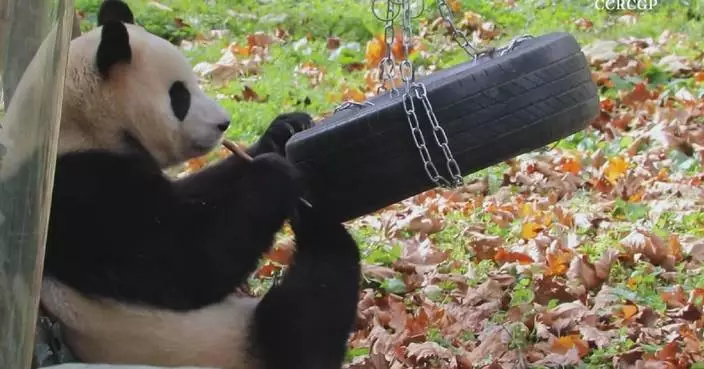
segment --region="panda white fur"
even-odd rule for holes
[[[311,126],[311,117],[303,113],[282,114],[274,120],[257,143],[247,151],[254,159],[252,163],[233,155],[212,166],[181,179],[171,180],[162,173],[164,168],[209,151],[217,145],[229,123],[229,115],[199,89],[190,64],[176,47],[134,24],[129,6],[118,0],[106,0],[99,9],[99,27],[73,40],[70,46],[41,297],[41,307],[61,322],[65,341],[81,362],[170,366],[199,366],[226,369],[340,368],[344,356],[347,338],[354,323],[360,271],[358,247],[345,228],[297,201],[304,187],[295,169],[283,157],[283,145],[292,134]],[[290,218],[296,239],[296,252],[284,278],[261,299],[237,296],[234,292],[254,270],[263,252],[268,251],[285,220]]]

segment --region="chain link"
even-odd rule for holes
[[[390,91],[391,96],[396,96],[398,93],[395,83],[396,72],[394,59],[392,54],[393,42],[395,38],[393,23],[394,20],[399,14],[397,10],[398,7],[397,0],[387,0],[385,16],[381,17],[377,14],[375,5],[378,0],[373,0],[372,5],[373,14],[379,19],[385,22],[384,32],[385,55],[380,61],[378,66],[379,72],[379,78],[381,84],[377,91],[377,94],[381,94],[388,91],[386,86],[387,82],[391,85]]]
[[[425,85],[415,81],[414,69],[409,57],[409,52],[412,40],[412,33],[410,0],[403,0],[403,35],[404,59],[400,65],[401,74],[405,87],[403,98],[403,104],[416,146],[419,151],[425,170],[429,177],[436,185],[447,187],[456,186],[462,184],[462,177],[457,163],[453,156],[444,130],[439,124],[426,93]],[[447,162],[448,171],[452,177],[451,181],[440,175],[429,153],[421,130],[413,101],[414,97],[420,100],[430,121],[436,142],[442,150]]]
[[[476,60],[476,55],[480,53],[470,42],[467,37],[464,33],[458,30],[453,21],[454,16],[452,11],[446,0],[438,0],[437,4],[438,10],[441,16],[450,26],[452,34],[452,37],[459,46],[474,60]]]
[[[414,91],[416,96],[422,103],[427,114],[429,120],[433,129],[434,136],[437,144],[442,150],[445,158],[448,171],[452,179],[452,185],[457,186],[461,185],[463,181],[462,174],[458,164],[453,156],[449,146],[449,141],[444,130],[440,125],[428,97],[425,85],[421,83],[414,83]]]

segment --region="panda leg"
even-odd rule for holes
[[[360,257],[357,245],[343,225],[326,220],[325,216],[301,204],[292,225],[296,236],[297,250],[282,282],[271,289],[257,307],[252,328],[254,333],[253,348],[266,369],[340,369],[346,350],[347,340],[355,322],[360,280]]]

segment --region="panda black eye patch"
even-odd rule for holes
[[[183,82],[177,81],[172,84],[169,90],[169,94],[171,103],[172,110],[174,114],[180,121],[184,120],[189,110],[191,101],[191,95]]]

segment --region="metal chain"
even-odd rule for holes
[[[386,85],[388,81],[391,85],[391,96],[395,96],[398,95],[398,91],[395,85],[395,68],[396,68],[392,52],[393,42],[395,37],[393,23],[394,20],[399,14],[397,10],[398,4],[393,0],[387,0],[385,16],[383,17],[377,15],[375,5],[378,0],[373,0],[372,5],[372,12],[377,18],[385,22],[384,32],[385,55],[380,61],[378,66],[379,72],[379,79],[382,85],[377,89],[377,94],[381,94],[387,91]]]
[[[452,11],[446,0],[438,0],[437,6],[439,12],[441,16],[450,26],[452,34],[452,37],[459,46],[474,60],[476,60],[476,56],[480,53],[470,42],[464,33],[458,30],[453,21],[454,16]]]
[[[450,150],[447,137],[443,129],[439,124],[426,93],[426,89],[423,83],[415,81],[414,69],[409,57],[410,44],[412,40],[412,33],[410,0],[403,0],[403,37],[404,59],[400,65],[401,77],[405,87],[402,101],[414,141],[422,159],[425,171],[429,177],[436,185],[448,187],[461,185],[463,181],[459,167]],[[415,112],[414,96],[419,99],[425,109],[431,124],[436,143],[442,150],[447,162],[447,166],[452,179],[450,180],[440,175],[430,155]]]
[[[459,186],[463,184],[463,179],[461,171],[458,164],[453,155],[449,147],[449,141],[444,130],[440,125],[427,95],[427,93],[425,85],[421,83],[414,83],[414,89],[416,97],[421,101],[426,111],[429,120],[433,129],[434,136],[437,144],[441,149],[446,160],[446,165],[451,177],[451,184],[448,186]],[[448,181],[443,178],[446,183]]]

